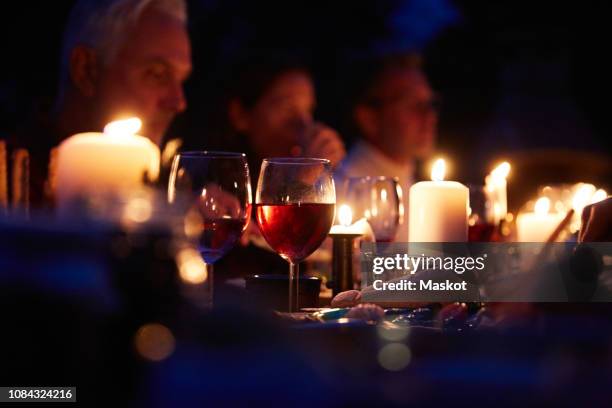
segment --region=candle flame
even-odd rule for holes
[[[602,201],[607,198],[607,192],[603,189],[598,189],[593,195],[591,199],[591,204],[593,204]]]
[[[550,209],[550,199],[546,197],[541,197],[536,201],[534,209],[534,212],[539,215],[547,215]]]
[[[437,159],[434,163],[432,168],[431,175],[431,179],[434,181],[440,181],[444,180],[445,172],[445,163],[444,159]]]
[[[352,211],[349,205],[345,204],[344,204],[339,207],[338,211],[338,215],[339,223],[344,226],[350,226],[352,222]]]
[[[504,161],[495,168],[491,173],[491,175],[494,180],[498,180],[502,179],[504,180],[508,177],[511,167],[509,163],[505,161]]]
[[[114,121],[107,124],[104,128],[104,134],[115,137],[121,137],[130,136],[135,134],[142,128],[142,123],[140,119],[136,117],[127,119]]]
[[[584,183],[579,183],[576,191],[572,199],[572,206],[576,214],[581,214],[584,207],[590,203],[593,196],[595,192],[595,188],[592,184]]]

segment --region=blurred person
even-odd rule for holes
[[[285,56],[268,56],[264,54],[249,57],[237,64],[228,76],[229,82],[224,89],[224,112],[220,115],[222,122],[217,136],[207,142],[207,147],[222,150],[241,151],[247,155],[254,192],[263,158],[274,157],[313,157],[329,159],[334,167],[345,157],[344,144],[336,131],[314,119],[316,103],[315,87],[310,73],[306,67]],[[287,274],[287,263],[268,247],[259,231],[255,219],[251,221],[242,238],[243,248],[236,248],[216,264],[217,274],[215,279],[225,280],[249,274]]]
[[[314,120],[314,112],[316,105],[315,87],[310,72],[302,65],[282,58],[272,57],[259,57],[238,65],[229,85],[226,108],[228,130],[234,143],[233,148],[247,152],[255,183],[258,176],[258,170],[263,159],[270,157],[316,157],[329,159],[334,167],[344,158],[345,152],[344,144],[336,131],[325,125]]]
[[[104,125],[120,116],[138,116],[143,122],[142,133],[159,145],[174,116],[187,108],[183,90],[183,83],[191,72],[191,50],[186,24],[187,18],[185,0],[83,0],[76,5],[71,14],[65,33],[60,81],[59,110],[59,123],[67,130],[92,129],[101,129]]]
[[[432,152],[435,144],[438,116],[435,104],[435,96],[423,71],[420,56],[412,54],[375,59],[363,64],[362,70],[358,70],[354,101],[349,110],[349,115],[357,140],[338,169],[336,177],[339,185],[347,177],[380,176],[398,177],[403,193],[404,206],[406,206],[409,186],[413,185],[416,161],[427,158]],[[396,241],[405,242],[408,238],[408,229],[405,218],[398,231]]]
[[[79,0],[73,8],[67,23],[63,41],[58,95],[54,114],[34,125],[35,129],[27,129],[16,137],[15,145],[27,148],[30,152],[30,193],[32,204],[40,204],[44,201],[50,150],[70,135],[90,131],[101,131],[107,123],[120,118],[138,116],[144,124],[140,132],[159,146],[168,127],[176,115],[186,109],[186,101],[183,92],[183,83],[191,72],[191,51],[187,28],[187,13],[185,0]]]

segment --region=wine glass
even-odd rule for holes
[[[376,242],[392,242],[396,235],[403,216],[403,210],[402,193],[398,178],[381,176],[373,177],[361,177],[349,178],[345,185],[344,199],[351,208],[353,212],[353,220],[357,220],[361,218],[366,218],[370,225],[374,234]]]
[[[299,272],[298,264],[318,248],[326,237],[333,223],[335,207],[335,189],[329,160],[313,158],[276,158],[263,160],[257,186],[255,203],[257,223],[264,238],[275,251],[290,264],[289,277],[289,311],[299,310],[298,293]]]
[[[493,242],[497,240],[497,226],[493,221],[493,203],[487,193],[485,186],[476,184],[469,184],[469,201],[468,240],[471,242]]]
[[[251,209],[251,188],[249,170],[245,154],[241,153],[205,151],[191,151],[177,154],[174,158],[169,179],[168,192],[168,200],[172,205],[180,206],[185,214],[185,228],[198,238],[198,248],[206,264],[208,287],[208,304],[212,307],[213,285],[213,264],[230,250],[239,239],[246,228],[250,219]]]

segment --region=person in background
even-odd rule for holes
[[[222,120],[216,135],[206,141],[208,148],[243,152],[247,155],[254,193],[262,160],[271,157],[313,157],[329,159],[334,167],[345,157],[344,144],[337,132],[325,125],[314,120],[316,98],[313,80],[307,68],[285,56],[271,56],[263,53],[248,58],[234,67],[224,88],[224,112],[219,115]],[[287,273],[286,262],[268,248],[253,219],[242,239],[243,247],[238,247],[216,264],[216,278],[225,280],[249,274]]]
[[[398,177],[403,193],[404,207],[408,197],[408,189],[413,183],[416,164],[417,160],[427,158],[432,152],[435,144],[438,116],[435,104],[435,96],[421,67],[420,56],[411,54],[373,59],[364,63],[356,76],[353,102],[349,109],[349,120],[357,139],[338,169],[336,177],[338,183],[349,177],[378,176]],[[407,222],[404,216],[403,226],[401,224],[395,241],[404,242],[408,240]]]
[[[221,148],[242,151],[247,153],[252,176],[256,182],[261,162],[266,157],[315,157],[329,159],[334,167],[345,157],[344,144],[336,131],[325,125],[314,120],[314,112],[316,105],[315,87],[308,69],[290,58],[259,55],[236,65],[227,85],[225,100],[224,127],[218,140],[210,142]]]
[[[30,194],[32,206],[44,203],[50,150],[75,132],[101,131],[108,122],[121,118],[136,116],[144,122],[140,133],[160,145],[168,127],[176,115],[187,109],[182,85],[191,72],[191,51],[187,28],[187,13],[185,0],[79,0],[73,7],[66,26],[62,49],[59,85],[55,111],[42,123],[37,123],[34,129],[26,129],[15,136],[14,144],[30,150]]]

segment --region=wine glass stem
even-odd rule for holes
[[[297,312],[299,309],[298,295],[299,285],[299,264],[297,263],[290,262],[289,279],[289,312]]]
[[[212,263],[206,263],[206,267],[208,287],[207,295],[208,297],[206,304],[207,302],[207,307],[209,310],[213,308],[214,283],[214,267]]]

